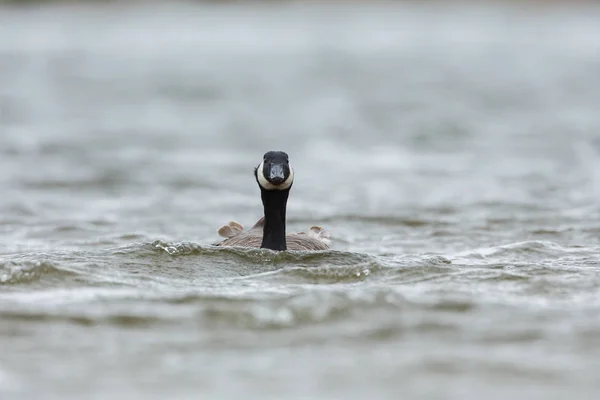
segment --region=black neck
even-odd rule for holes
[[[286,241],[286,207],[290,188],[283,190],[266,190],[261,187],[261,196],[264,208],[264,218],[263,240],[260,248],[265,248],[278,251],[287,250]]]

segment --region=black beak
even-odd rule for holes
[[[281,164],[272,164],[270,168],[269,175],[269,181],[276,185],[283,183],[285,181],[285,177],[284,166]]]

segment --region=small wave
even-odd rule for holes
[[[362,334],[378,336],[394,335],[408,331],[417,332],[454,329],[445,322],[436,319],[424,321],[418,316],[424,313],[461,314],[472,312],[476,307],[476,303],[467,299],[456,299],[440,298],[425,300],[418,298],[411,300],[403,294],[401,290],[383,286],[358,288],[354,290],[314,290],[283,298],[260,301],[215,301],[204,304],[199,315],[209,323],[218,326],[230,326],[255,330],[264,330],[297,328],[303,326],[337,323],[343,321],[344,324],[356,324],[358,330],[366,330]],[[365,321],[372,318],[371,324],[367,323],[365,329]]]
[[[16,261],[0,262],[0,285],[11,285],[27,283],[38,281],[43,277],[48,278],[54,277],[58,278],[74,274],[72,272],[63,270],[53,263],[46,261],[36,261],[26,260],[20,262]]]
[[[325,281],[351,282],[364,279],[378,269],[385,266],[385,262],[374,256],[364,254],[331,250],[323,251],[293,251],[279,252],[263,249],[232,247],[222,247],[188,242],[174,243],[158,240],[152,242],[125,246],[109,250],[110,256],[117,257],[122,265],[129,270],[141,265],[143,269],[153,268],[153,280],[168,273],[168,279],[204,279],[232,278],[257,279],[261,281],[288,278],[287,283],[314,281],[318,279]],[[314,271],[304,273],[299,269],[313,269],[318,268]],[[268,275],[281,270],[287,270],[282,274]]]
[[[263,330],[289,328],[322,323],[328,323],[348,318],[352,320],[352,315],[371,310],[382,311],[401,308],[408,304],[400,294],[392,290],[382,289],[375,290],[345,291],[313,291],[292,296],[287,298],[264,301],[237,301],[213,302],[206,304],[200,315],[210,323],[219,326],[223,325]]]
[[[335,324],[343,324],[349,336],[379,339],[409,332],[418,333],[454,329],[452,323],[434,318],[424,320],[421,316],[425,313],[469,313],[476,307],[476,303],[468,299],[455,299],[438,296],[426,299],[405,294],[402,289],[382,285],[366,287],[361,285],[352,290],[332,286],[321,288],[302,289],[298,292],[264,296],[264,293],[247,292],[242,296],[200,288],[183,292],[173,291],[105,290],[94,289],[83,293],[78,290],[62,293],[50,291],[39,298],[24,305],[16,301],[0,309],[0,319],[44,324],[63,323],[84,326],[108,325],[128,328],[164,326],[193,326],[199,324],[209,329],[229,329],[253,331],[267,331]]]
[[[386,281],[390,283],[403,284],[411,284],[426,281],[432,281],[440,279],[444,279],[451,274],[457,271],[458,266],[452,264],[450,260],[442,256],[437,255],[427,256],[396,256],[392,258],[391,267],[386,270],[388,272]]]
[[[449,258],[454,261],[460,261],[473,264],[473,261],[481,263],[488,263],[493,260],[514,262],[525,261],[534,261],[539,260],[541,256],[545,259],[551,258],[556,259],[574,253],[586,254],[593,250],[576,246],[566,247],[550,241],[524,241],[503,245],[477,249],[459,253]]]
[[[178,324],[199,323],[214,327],[229,327],[256,330],[280,329],[335,322],[344,319],[353,321],[356,314],[367,313],[372,310],[379,312],[394,311],[408,304],[398,292],[385,288],[363,289],[357,291],[335,290],[313,290],[295,294],[284,294],[268,298],[255,294],[249,293],[242,297],[212,294],[203,290],[195,293],[139,293],[135,295],[111,291],[94,291],[86,296],[74,292],[68,296],[75,296],[76,300],[70,299],[66,302],[56,302],[49,303],[31,302],[26,306],[0,308],[0,319],[39,323],[52,323],[61,322],[85,326],[102,325],[112,325],[126,327],[144,327],[162,324]]]
[[[309,268],[295,266],[283,268],[268,275],[268,279],[285,279],[288,283],[291,279],[296,284],[300,280],[307,283],[320,284],[345,283],[349,283],[365,281],[369,277],[377,273],[383,267],[379,263],[373,261],[352,265],[333,265],[327,264],[320,266],[316,266]]]
[[[375,257],[365,254],[332,250],[316,251],[291,251],[279,252],[266,249],[234,247],[222,247],[210,245],[203,245],[191,242],[171,243],[158,240],[151,243],[146,243],[139,245],[132,245],[112,250],[116,254],[127,254],[139,257],[156,256],[166,256],[172,258],[178,258],[200,256],[211,258],[220,258],[232,261],[263,264],[282,265],[288,263],[317,264],[327,262],[334,264],[354,264],[371,261]]]
[[[15,311],[0,311],[0,317],[4,320],[22,321],[33,322],[65,322],[73,324],[86,326],[101,325],[113,325],[123,327],[144,327],[161,323],[165,323],[170,320],[156,316],[147,316],[127,314],[117,314],[102,316],[95,316],[82,314],[80,315],[72,314],[74,315],[56,313]]]
[[[158,240],[149,244],[152,248],[163,251],[174,256],[201,255],[225,254],[226,253],[239,255],[250,258],[258,258],[263,259],[288,261],[295,260],[303,260],[313,258],[318,258],[330,255],[349,255],[354,253],[341,252],[333,250],[311,251],[300,251],[290,250],[282,252],[266,249],[238,247],[223,247],[211,245],[202,245],[190,242],[171,243]]]

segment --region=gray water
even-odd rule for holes
[[[196,399],[200,398],[315,399],[419,398],[436,399],[596,399],[600,392],[600,9],[589,6],[414,5],[410,4],[344,5],[337,2],[327,5],[278,4],[66,5],[0,8],[0,394],[3,399]],[[232,218],[249,227],[261,216],[260,194],[251,171],[272,148],[288,151],[296,177],[288,206],[289,231],[320,225],[332,232],[332,251],[281,254],[261,250],[214,249],[218,227]]]

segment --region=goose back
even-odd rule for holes
[[[229,223],[219,228],[218,234],[226,239],[216,244],[218,246],[228,246],[254,248],[260,248],[263,239],[264,217],[262,217],[248,230],[244,231],[242,225],[234,221],[229,221]],[[326,250],[330,248],[330,233],[322,228],[317,226],[313,226],[306,232],[296,232],[286,234],[286,242],[288,250]]]

